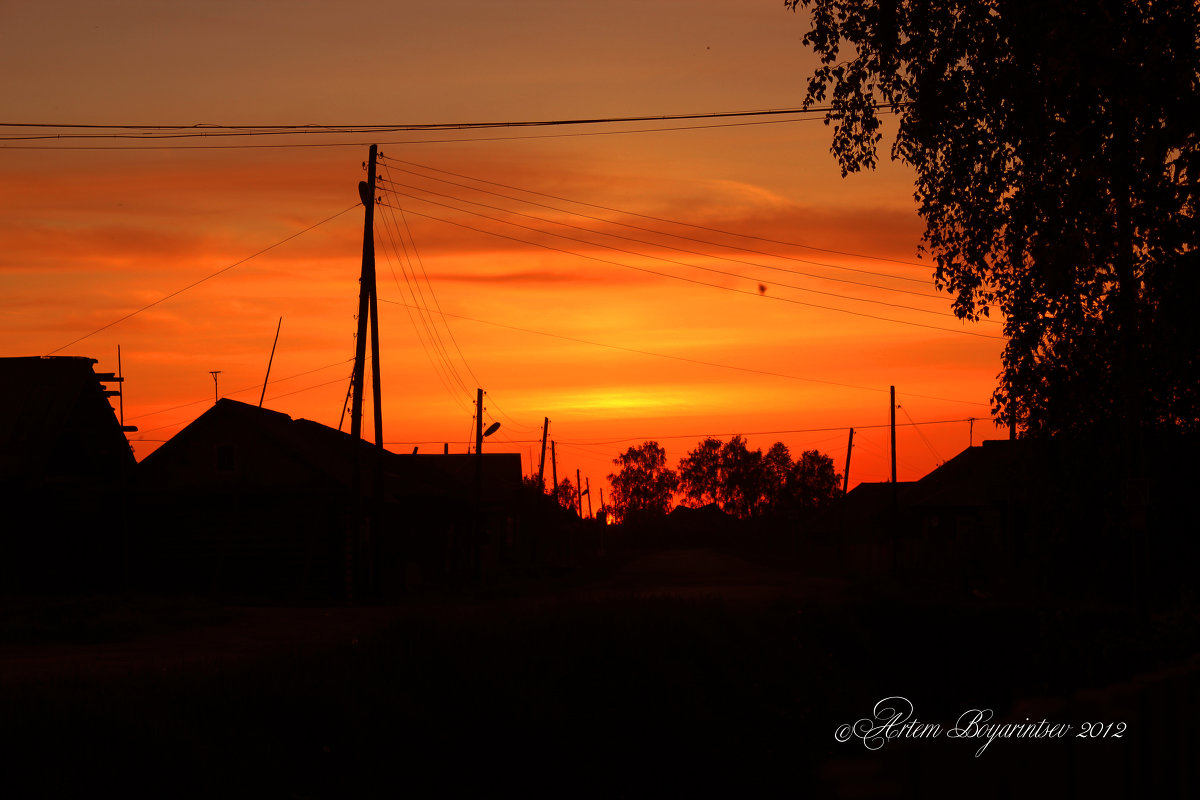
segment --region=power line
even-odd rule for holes
[[[795,124],[820,121],[816,118],[782,120],[762,120],[649,128],[639,128],[610,131],[583,131],[564,133],[479,137],[465,137],[426,139],[410,139],[373,142],[379,145],[407,145],[503,142],[509,141],[619,135],[646,133],[671,132],[780,124]],[[230,144],[194,145],[169,144],[165,145],[0,145],[0,150],[113,151],[252,149],[286,149],[322,147],[362,148],[366,140],[340,142],[238,143]]]
[[[467,371],[477,387],[481,384],[464,355],[455,338],[452,330],[446,322],[444,315],[441,315],[441,306],[424,265],[411,230],[402,209],[400,213],[400,220],[404,226],[404,230],[412,247],[412,252],[420,268],[430,295],[433,299],[443,324],[459,357]]]
[[[905,408],[901,404],[896,404],[913,425],[915,430],[926,446],[934,456],[938,463],[944,463],[944,459],[940,455],[940,454],[912,419]]]
[[[572,199],[548,193],[523,188],[453,172],[415,162],[392,158],[380,154],[381,159],[409,165],[451,176],[534,195],[601,210],[713,233],[799,248],[858,258],[888,262],[904,265],[928,268],[926,264],[879,256],[874,256],[794,242],[785,241],[741,233],[639,213]],[[889,276],[898,279],[925,282],[921,279],[907,278],[901,276]]]
[[[480,233],[550,250],[631,270],[749,296],[856,316],[881,321],[982,338],[1001,340],[1005,337],[960,329],[951,329],[912,321],[895,319],[773,295],[766,295],[746,290],[723,286],[681,276],[619,262],[495,232],[413,210],[407,209],[408,213],[453,225]],[[516,223],[504,223],[525,228]],[[533,229],[538,233],[546,233]]]
[[[697,359],[616,345],[496,322],[448,312],[439,312],[449,317],[520,332],[647,356],[673,360],[700,365],[786,379],[861,390],[886,393],[888,389],[803,377],[790,374]],[[910,393],[905,393],[911,397],[965,404],[986,406],[986,403]],[[405,305],[396,301],[380,298],[380,302],[398,305]]]
[[[434,123],[401,123],[329,125],[321,124],[229,125],[199,123],[179,125],[146,124],[45,123],[23,122],[0,122],[0,128],[52,128],[137,131],[176,136],[263,135],[270,133],[380,133],[414,131],[468,130],[499,128],[547,127],[639,122],[678,121],[726,118],[780,116],[788,115],[826,113],[834,110],[832,106],[822,106],[680,114],[556,119],[550,120]],[[877,105],[877,108],[891,108],[891,105]]]
[[[387,236],[396,238],[391,243],[392,248],[401,264],[401,270],[405,277],[410,296],[416,305],[406,308],[422,345],[440,379],[438,363],[421,339],[410,309],[415,309],[443,365],[441,369],[467,395],[470,391],[450,356],[449,351],[438,329],[437,320],[440,319],[460,360],[477,387],[482,385],[469,364],[441,310],[440,302],[418,251],[414,238],[401,209],[400,217],[404,224],[403,233],[391,207],[383,206],[385,211],[381,216],[384,222]],[[431,307],[416,271],[419,266],[429,296],[437,308],[436,314]],[[523,427],[493,401],[497,410],[516,428]],[[461,408],[465,408],[459,396],[443,381],[443,385],[450,393]],[[396,251],[395,240],[399,241],[404,254],[404,258]],[[398,289],[399,285],[393,268],[392,273]],[[408,261],[408,269],[403,265]]]
[[[268,385],[273,385],[352,362],[353,358],[337,362],[271,381]],[[141,419],[151,416],[209,402],[208,398],[194,401],[129,417],[130,420]],[[260,388],[260,384],[254,386],[226,392],[225,396],[229,396]]]
[[[820,275],[677,247],[670,247],[640,239],[602,231],[487,204],[414,186],[387,181],[394,186],[400,186],[444,198],[571,229],[705,258],[712,258],[758,268],[786,272],[816,279],[833,281],[885,291],[897,292],[929,299],[943,299],[937,295]],[[516,225],[526,229],[627,254],[743,279],[755,280],[763,284],[770,285],[857,302],[865,302],[947,317],[954,317],[950,313],[866,298],[856,297],[748,276],[644,253],[636,252],[524,226]],[[382,191],[511,225],[515,223],[431,200],[381,186]],[[1001,324],[993,320],[985,320],[993,324]]]
[[[97,329],[51,351],[45,355],[52,355],[133,317],[159,304],[222,274],[304,234],[341,216],[359,205],[357,203],[345,209],[284,238],[244,258],[164,296]]]
[[[438,318],[449,337],[459,358],[477,387],[482,385],[469,364],[441,310],[441,306],[402,210],[383,205],[384,213],[380,215],[384,223],[385,233],[400,265],[408,287],[408,292],[415,305],[405,307],[415,332],[440,381],[457,404],[465,410],[466,406],[462,399],[442,377],[442,372],[467,395],[470,391],[454,363],[438,328]],[[412,310],[416,310],[434,351],[440,359],[442,367],[426,345],[412,316]],[[497,404],[493,401],[493,406],[516,428],[528,431]],[[437,309],[436,315],[431,307],[416,271],[419,265],[429,295]],[[399,210],[405,228],[400,231],[400,223],[396,218],[395,210]],[[403,259],[396,247],[397,240],[403,252]],[[400,290],[394,268],[392,269],[393,278]]]
[[[275,400],[316,389],[335,384],[341,383],[345,380],[342,378],[338,378],[333,380],[324,382],[320,384],[313,385],[274,396],[267,399]]]
[[[432,323],[432,315],[425,304],[423,295],[418,299],[419,283],[416,291],[405,264],[408,254],[407,246],[402,237],[398,237],[405,256],[403,260],[393,237],[392,225],[386,212],[380,215],[384,228],[383,233],[387,242],[395,254],[405,278],[408,294],[414,305],[405,308],[418,340],[428,359],[439,381],[461,409],[466,409],[462,399],[453,389],[451,384],[457,383],[460,390],[469,395],[470,391],[450,361],[443,345],[436,335],[436,328]],[[394,281],[402,297],[404,292],[400,286],[389,256],[385,246],[384,254],[388,261]],[[428,347],[421,333],[421,327],[425,328],[425,336],[429,341]],[[410,309],[415,309],[420,322],[419,326]]]
[[[332,380],[298,389],[268,398],[272,401],[286,397],[343,382],[344,378],[337,378]],[[152,428],[142,430],[141,433],[147,433],[190,424],[191,421],[180,421],[165,424]],[[224,393],[225,397],[259,389],[258,385]],[[173,410],[203,403],[209,402],[207,399],[177,406],[171,409],[165,409],[164,411]],[[133,439],[129,441],[151,441],[149,440]],[[347,362],[340,362],[332,366],[339,366]],[[162,412],[150,412],[153,414]],[[149,414],[141,416],[149,416]]]
[[[529,426],[521,424],[496,403],[490,392],[485,391],[485,394],[489,399],[493,407],[504,417],[508,419],[513,428],[519,432],[525,433],[540,430],[535,426]],[[540,438],[533,441],[541,442]]]
[[[606,224],[725,249],[744,252],[832,269],[848,271],[888,279],[924,284],[926,280],[808,260],[788,255],[721,243],[632,224],[574,211],[444,179],[419,173],[415,171],[401,169],[401,171],[427,180],[431,180],[472,191],[490,195]],[[707,253],[697,253],[681,248],[671,247],[675,250],[763,268],[843,283],[886,290],[928,298],[941,299],[940,295],[821,275],[773,265],[768,265]],[[456,196],[440,193],[421,187],[386,180],[385,182],[442,197],[483,205]],[[605,235],[646,244],[651,244],[644,240],[612,234],[602,233]],[[508,211],[506,209],[485,205],[485,207]],[[544,219],[522,213],[535,219]],[[598,233],[592,229],[579,228]],[[687,223],[673,223],[682,225]]]

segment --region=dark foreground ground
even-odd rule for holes
[[[606,796],[1076,797],[1195,796],[1200,661],[1197,616],[1187,609],[1136,616],[1126,609],[1031,598],[923,598],[919,589],[809,577],[711,549],[650,552],[593,574],[457,597],[421,598],[389,608],[228,607],[209,600],[154,597],[9,600],[0,614],[0,785],[37,795],[344,797],[469,795]],[[871,717],[876,703],[889,696],[904,696],[920,721],[941,723],[941,736],[890,741],[875,751],[860,737],[838,742],[838,727]],[[983,739],[951,739],[945,733],[969,709],[992,709],[999,721],[1046,720],[1074,725],[1065,739],[996,739],[977,757]],[[1115,723],[1096,735],[1076,736],[1089,723]]]

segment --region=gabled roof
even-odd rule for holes
[[[179,487],[202,484],[213,472],[215,447],[235,446],[241,469],[228,483],[255,486],[311,484],[348,490],[353,486],[356,459],[369,469],[381,458],[388,498],[420,497],[456,499],[473,496],[477,457],[466,455],[402,455],[380,449],[363,440],[312,421],[224,398],[146,458],[139,467],[146,481]],[[515,454],[484,454],[482,461],[484,501],[513,493],[519,488],[521,477],[520,456]],[[265,464],[286,465],[286,472],[264,468]]]
[[[911,506],[938,506],[977,507],[990,505],[1008,499],[1012,492],[1037,483],[1041,480],[1042,467],[1036,443],[1031,440],[985,440],[981,446],[970,447],[919,480],[904,501]]]
[[[88,357],[0,357],[0,383],[5,390],[0,396],[0,481],[7,482],[86,479],[111,479],[134,467],[133,454],[93,366],[97,361]]]
[[[903,516],[909,494],[915,486],[915,482],[863,482],[858,484],[845,495],[822,509],[805,525],[808,530],[825,535],[842,535],[849,532],[869,532],[891,527],[897,518],[897,513]]]
[[[890,514],[893,510],[893,498],[898,505],[907,505],[910,493],[915,485],[915,482],[904,481],[894,484],[890,482],[868,482],[860,483],[843,498],[845,509],[842,513],[847,521],[871,521],[883,514]]]
[[[169,484],[179,480],[196,482],[216,463],[209,457],[217,447],[228,445],[237,448],[236,459],[247,467],[237,470],[240,482],[264,485],[279,481],[297,483],[297,475],[302,474],[312,483],[331,483],[346,487],[351,486],[356,451],[366,459],[374,457],[375,449],[368,442],[353,439],[349,434],[303,419],[294,420],[286,414],[222,397],[215,404],[142,461],[138,470],[148,479],[164,478]],[[292,474],[273,475],[254,469],[256,455],[266,453],[285,461]]]

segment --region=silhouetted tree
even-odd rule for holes
[[[726,512],[740,518],[748,518],[761,515],[765,507],[763,500],[766,477],[761,450],[750,451],[743,437],[736,435],[722,446],[720,468],[723,498],[722,507]]]
[[[677,469],[679,484],[679,489],[688,505],[698,507],[723,501],[721,465],[722,442],[718,439],[710,437],[700,442],[698,446],[679,461]]]
[[[841,495],[841,477],[836,471],[831,457],[816,450],[802,452],[800,458],[795,461],[788,475],[786,502],[790,506],[789,510],[801,514],[819,509]]]
[[[578,513],[578,495],[577,490],[569,478],[564,478],[558,482],[557,487],[551,491],[551,495],[559,505],[566,509]]]
[[[656,442],[648,441],[636,447],[631,447],[612,461],[618,468],[616,472],[608,475],[612,490],[609,504],[618,521],[642,520],[666,514],[678,483],[677,475],[666,464],[665,450]]]
[[[838,495],[838,478],[831,458],[816,451],[807,451],[794,463],[785,444],[777,442],[764,454],[760,449],[750,450],[744,438],[738,435],[724,443],[714,438],[707,438],[681,459],[678,466],[680,491],[689,505],[698,506],[716,502],[726,513],[742,518],[776,515],[794,515],[817,508]]]
[[[977,319],[997,307],[1005,316],[1003,370],[992,403],[999,417],[1035,431],[1053,432],[1120,424],[1122,419],[1167,429],[1200,428],[1200,318],[1191,307],[1200,291],[1200,229],[1196,217],[1200,171],[1200,44],[1200,13],[1194,0],[963,0],[931,3],[914,0],[784,0],[789,9],[809,9],[811,24],[803,40],[822,60],[808,82],[805,104],[829,103],[826,124],[833,123],[832,149],[845,174],[875,167],[883,114],[895,114],[899,121],[890,156],[915,167],[918,208],[926,223],[924,242],[935,261],[935,284],[954,295],[953,310],[963,319]]]
[[[761,493],[766,510],[775,511],[781,509],[788,503],[788,499],[795,489],[793,477],[796,465],[792,461],[788,448],[782,442],[775,442],[762,457],[762,484]]]

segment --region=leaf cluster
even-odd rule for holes
[[[926,226],[923,246],[934,257],[933,281],[951,295],[954,312],[966,321],[1000,311],[1008,338],[993,408],[1002,421],[1047,433],[1093,428],[1131,417],[1146,427],[1193,429],[1200,427],[1200,328],[1190,303],[1200,285],[1197,208],[1200,173],[1200,10],[1194,0],[950,0],[785,0],[788,8],[808,10],[810,27],[803,40],[821,59],[808,81],[805,104],[828,102],[833,152],[845,174],[876,167],[884,120],[892,113],[898,119],[890,155],[916,171],[915,199]]]

